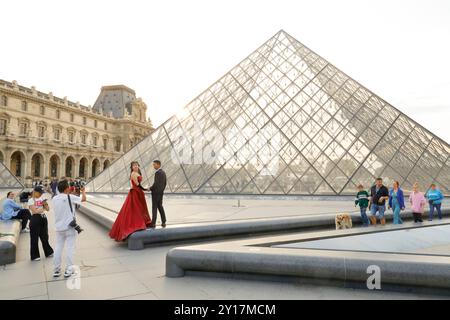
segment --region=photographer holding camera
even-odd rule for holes
[[[86,201],[86,195],[84,187],[80,189],[81,197],[71,194],[71,189],[68,180],[63,180],[58,183],[58,188],[59,194],[53,198],[53,202],[55,217],[56,243],[54,258],[54,270],[53,277],[59,277],[61,274],[61,265],[62,251],[66,245],[66,269],[63,277],[70,277],[73,273],[73,258],[77,233],[81,233],[83,230],[77,223],[75,217],[75,205],[80,205],[81,203]]]

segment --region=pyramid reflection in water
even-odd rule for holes
[[[181,113],[171,118],[87,185],[90,192],[126,192],[129,187],[129,163],[134,160],[139,161],[143,169],[144,185],[151,183],[153,174],[151,163],[156,157],[161,160],[168,177],[168,192],[207,194],[287,194],[292,195],[315,194],[353,194],[358,183],[369,187],[377,176],[384,177],[388,185],[397,179],[405,190],[410,190],[413,183],[419,181],[423,190],[430,182],[436,182],[445,194],[450,194],[450,146],[364,87],[283,31],[280,31],[186,106]]]

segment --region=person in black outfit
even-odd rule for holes
[[[45,212],[49,212],[49,207],[46,200],[43,196],[44,192],[42,186],[36,186],[34,189],[33,195],[31,199],[30,198],[28,204],[32,214],[30,222],[30,250],[31,260],[36,261],[40,261],[39,242],[40,238],[42,245],[46,257],[51,257],[53,254],[53,250],[49,243],[48,226],[48,221]]]
[[[155,173],[154,182],[150,189],[152,196],[152,220],[150,228],[155,228],[156,224],[157,216],[157,210],[161,214],[162,226],[164,229],[166,226],[166,219],[165,212],[163,206],[163,197],[164,191],[166,187],[166,176],[165,172],[161,168],[161,162],[158,160],[153,160],[153,167],[156,171]]]
[[[380,219],[380,223],[385,226],[385,219],[384,215],[386,208],[385,204],[387,199],[389,201],[389,191],[387,187],[383,185],[382,178],[377,178],[374,187],[372,185],[370,198],[371,204],[370,208],[371,214],[370,220],[373,225],[376,225],[377,221],[376,217],[378,211],[378,215]]]

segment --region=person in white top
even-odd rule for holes
[[[86,200],[85,188],[80,189],[81,193],[81,197],[71,194],[68,180],[63,180],[58,183],[58,188],[59,194],[54,197],[52,201],[53,202],[55,218],[56,244],[54,258],[54,270],[53,277],[59,277],[61,274],[62,252],[66,246],[66,269],[63,277],[70,277],[73,273],[73,257],[75,250],[75,245],[77,233],[80,233],[82,230],[76,222],[75,215],[75,205],[79,205]]]
[[[41,240],[42,246],[44,250],[44,253],[47,258],[51,257],[54,253],[52,248],[49,243],[48,226],[48,221],[45,212],[49,212],[49,206],[47,202],[47,199],[43,196],[44,192],[43,188],[40,186],[36,186],[33,191],[33,195],[28,201],[28,205],[32,214],[29,225],[30,229],[30,250],[31,260],[36,261],[40,261],[39,243],[39,239]]]

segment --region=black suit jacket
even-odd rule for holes
[[[154,181],[153,185],[150,188],[151,192],[155,194],[163,194],[166,187],[166,176],[165,172],[161,169],[159,169],[159,170],[155,172]]]

